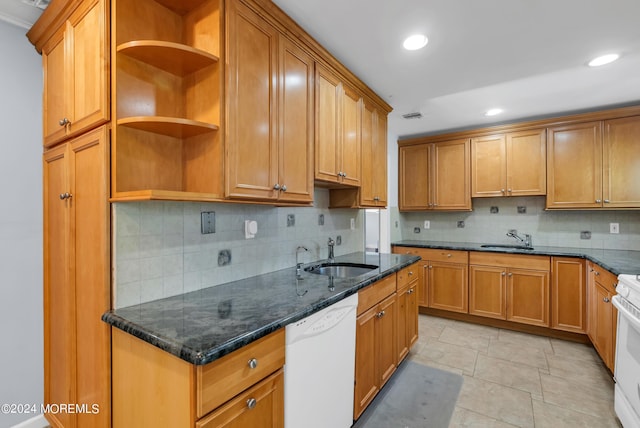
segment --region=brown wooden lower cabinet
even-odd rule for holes
[[[583,259],[564,257],[551,257],[551,264],[552,281],[551,288],[551,327],[555,329],[579,333],[586,333],[586,314],[587,310],[586,303],[586,275],[585,260]]]
[[[355,370],[354,403],[354,419],[358,418],[395,371],[397,363],[397,321],[396,276],[392,275],[360,291],[359,295],[358,312],[356,324],[356,347]]]
[[[469,308],[469,314],[495,318],[526,324],[549,327],[549,257],[541,256],[514,255],[477,252],[471,252],[469,258],[470,265]]]
[[[588,298],[588,335],[596,350],[605,364],[613,373],[614,372],[617,323],[617,310],[611,302],[611,298],[615,295],[615,288],[617,284],[617,277],[606,270],[592,263],[589,263]]]
[[[412,265],[397,273],[397,294],[396,298],[397,302],[397,350],[398,354],[397,361],[400,362],[408,355],[409,351],[418,338],[418,313],[417,290],[419,278],[417,274],[418,265]]]
[[[239,427],[282,428],[284,424],[284,407],[283,368],[285,355],[285,330],[281,329],[221,358],[203,366],[196,366],[116,328],[112,328],[113,416],[113,428],[144,427]],[[254,358],[257,364],[249,366],[247,362]]]

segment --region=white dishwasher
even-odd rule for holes
[[[353,424],[353,417],[356,311],[359,297],[355,294],[349,297],[286,327],[286,355],[284,371],[285,428],[348,428]]]

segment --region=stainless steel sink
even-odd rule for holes
[[[522,245],[499,244],[482,244],[481,247],[484,248],[492,248],[513,249],[528,250],[532,250],[535,248]]]
[[[305,268],[305,271],[315,274],[329,276],[344,278],[356,277],[370,272],[379,267],[375,265],[361,264],[356,263],[326,262],[318,264]]]

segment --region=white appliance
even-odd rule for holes
[[[355,374],[355,337],[358,296],[355,294],[304,319],[286,326],[286,355],[284,372],[285,428],[349,428],[353,422],[354,378]]]
[[[612,298],[612,302],[618,310],[617,338],[615,362],[615,376],[616,382],[614,404],[616,414],[625,428],[635,428],[640,427],[640,275],[618,275],[617,295]]]

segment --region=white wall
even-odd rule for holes
[[[0,355],[0,403],[32,403],[39,406],[43,399],[43,316],[42,287],[42,196],[41,162],[42,146],[41,140],[42,78],[41,58],[25,36],[25,30],[0,20],[0,55],[2,62],[0,70],[0,194],[2,199],[0,213],[0,332],[2,344]],[[4,414],[0,412],[0,427],[7,427],[36,416],[32,414]]]

